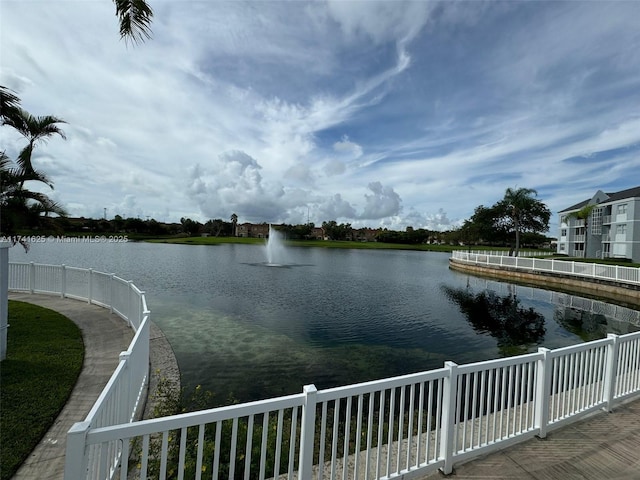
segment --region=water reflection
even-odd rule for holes
[[[503,356],[515,355],[527,352],[532,345],[536,345],[542,342],[546,333],[544,316],[533,309],[522,306],[516,294],[498,295],[494,291],[488,290],[475,293],[468,288],[454,288],[444,285],[442,288],[447,297],[457,304],[475,331],[483,333],[488,333],[496,339],[498,348]]]
[[[497,281],[472,277],[467,278],[467,289],[472,288],[495,292],[510,296],[518,296],[520,300],[524,299],[530,304],[535,305],[548,304],[553,306],[553,320],[568,332],[577,336],[585,342],[604,338],[607,334],[612,333],[620,335],[637,331],[640,326],[640,311],[590,298],[526,286],[502,283]]]

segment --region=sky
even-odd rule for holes
[[[612,192],[640,185],[640,2],[410,1],[288,1],[148,0],[154,11],[151,40],[135,46],[120,40],[114,3],[109,0],[0,0],[0,84],[17,91],[24,108],[34,115],[54,115],[68,122],[62,126],[67,138],[53,137],[35,149],[33,166],[47,173],[56,187],[49,195],[66,207],[70,215],[96,218],[120,216],[174,222],[185,216],[203,222],[236,214],[240,222],[297,223],[335,221],[358,227],[452,229],[462,224],[479,205],[490,206],[502,198],[506,188],[532,188],[553,213],[550,235],[556,235],[558,211],[593,196],[597,190]],[[25,143],[21,137],[5,126],[0,129],[0,146],[13,159]]]

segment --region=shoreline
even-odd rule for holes
[[[640,310],[640,288],[633,285],[596,279],[582,278],[558,273],[523,271],[507,266],[484,265],[470,264],[450,257],[449,262],[449,269],[478,276],[510,281],[548,290],[561,291],[578,295],[588,296]]]

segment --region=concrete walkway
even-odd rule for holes
[[[81,330],[85,348],[85,354],[82,370],[70,398],[52,426],[35,449],[12,478],[18,480],[63,479],[66,442],[66,433],[74,423],[84,420],[118,364],[119,354],[127,349],[134,333],[121,318],[114,314],[110,314],[108,309],[82,302],[53,296],[10,293],[8,298],[34,304],[57,311],[75,322]],[[153,392],[159,377],[167,378],[179,387],[179,372],[173,351],[163,334],[156,326],[152,324],[150,343],[150,392]]]

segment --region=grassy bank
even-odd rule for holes
[[[342,248],[343,249],[379,249],[408,250],[450,252],[455,249],[465,250],[469,247],[464,247],[448,245],[436,245],[420,244],[414,245],[377,242],[337,241],[313,240],[289,240],[284,243],[292,247]],[[243,244],[264,245],[267,240],[258,238],[228,237],[183,237],[179,238],[149,239],[145,241],[157,243],[185,244],[194,245],[214,245],[234,243],[237,244]]]
[[[0,419],[0,480],[9,480],[54,422],[69,396],[81,371],[84,354],[84,347],[80,330],[72,321],[60,314],[51,310],[23,302],[10,301],[8,320],[10,326],[8,334],[7,357],[1,364]]]

